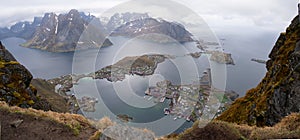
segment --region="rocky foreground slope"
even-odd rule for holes
[[[66,103],[63,98],[54,93],[54,90],[48,90],[51,88],[46,88],[47,84],[40,84],[39,79],[32,81],[32,76],[30,72],[14,58],[12,54],[3,46],[0,41],[0,101],[4,101],[10,105],[17,106],[25,108],[32,107],[36,109],[47,110],[45,111],[51,110],[59,112],[65,112],[69,111],[64,107],[66,107]],[[61,101],[59,104],[55,103],[56,104],[51,103],[54,101]],[[57,107],[58,104],[62,107]],[[37,88],[33,87],[34,84]],[[50,99],[55,99],[53,101]]]
[[[161,140],[246,140],[248,139],[253,140],[257,140],[280,139],[295,139],[300,138],[300,114],[292,114],[282,119],[279,123],[272,127],[266,127],[262,128],[262,127],[243,125],[239,125],[235,123],[230,123],[222,121],[218,121],[216,120],[211,122],[203,128],[198,128],[198,122],[195,122],[192,128],[187,129],[186,131],[181,134],[177,135],[175,134],[166,136],[163,138],[158,139]]]
[[[42,140],[40,139],[49,140],[54,139],[73,140],[82,139],[86,140],[92,137],[97,131],[87,119],[80,115],[68,114],[54,112],[48,111],[50,112],[46,112],[39,110],[31,109],[23,109],[15,106],[11,107],[4,102],[0,102],[0,112],[1,134],[1,139],[6,140],[6,139],[13,140],[25,139],[36,140]]]
[[[300,112],[300,30],[299,17],[297,16],[292,22],[285,32],[281,34],[271,52],[269,56],[270,60],[268,60],[267,65],[267,72],[265,76],[258,86],[248,91],[245,97],[236,100],[231,107],[217,119],[220,120],[241,124],[245,124],[261,126],[270,126],[274,125],[280,121],[283,117],[288,115],[294,112]]]
[[[0,100],[5,101],[10,105],[16,105],[22,107],[29,107],[33,105],[37,99],[36,96],[36,92],[35,88],[30,85],[30,84],[32,77],[31,73],[22,65],[17,62],[10,52],[9,53],[0,41],[0,88],[1,86],[0,93]]]

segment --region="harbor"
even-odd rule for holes
[[[207,107],[207,103],[211,96],[215,96],[221,104],[221,106],[217,112],[220,113],[227,108],[223,108],[229,104],[238,97],[238,93],[222,91],[212,88],[211,83],[211,75],[210,69],[203,72],[203,76],[199,78],[200,84],[177,85],[173,85],[170,81],[165,80],[165,81],[156,82],[156,86],[150,87],[145,91],[145,96],[150,96],[153,101],[157,103],[162,103],[169,99],[169,107],[162,110],[165,115],[172,115],[174,120],[180,119],[184,119],[187,121],[195,121],[202,115],[204,107]]]

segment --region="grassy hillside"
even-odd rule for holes
[[[28,139],[32,140],[49,139],[62,139],[66,140],[68,139],[72,140],[79,139],[89,139],[97,131],[91,124],[87,119],[80,115],[71,114],[65,113],[59,113],[50,111],[46,112],[40,110],[36,110],[31,108],[27,109],[20,108],[15,106],[9,106],[4,102],[0,102],[0,118],[2,131],[1,136],[2,139],[8,139],[12,140],[17,139]],[[22,122],[18,125],[17,121]]]
[[[282,119],[281,122],[272,127],[262,127],[243,125],[239,125],[235,123],[230,123],[222,121],[217,120],[213,121],[203,128],[198,128],[198,122],[194,123],[193,127],[187,130],[183,133],[179,135],[170,135],[159,139],[162,140],[218,140],[230,140],[253,139],[258,139],[262,140],[267,139],[276,139],[291,138],[289,139],[296,138],[300,138],[300,114],[292,114]]]
[[[281,34],[269,56],[271,58],[267,63],[267,68],[268,70],[265,76],[256,88],[249,90],[245,96],[236,100],[228,110],[224,112],[221,116],[216,119],[219,120],[241,124],[246,124],[260,126],[270,126],[274,125],[280,121],[283,117],[288,115],[294,112],[300,112],[300,71],[299,67],[300,57],[300,48],[298,42],[298,47],[295,46],[300,39],[300,30],[299,17],[297,16],[292,22],[285,32]]]

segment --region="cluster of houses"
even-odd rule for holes
[[[191,115],[194,110],[199,102],[200,101],[206,100],[209,95],[210,87],[211,80],[209,79],[211,78],[210,73],[210,69],[207,69],[203,74],[203,75],[200,79],[200,85],[195,85],[191,84],[187,85],[172,85],[170,81],[165,80],[165,81],[158,82],[155,87],[150,87],[145,91],[145,95],[153,97],[155,99],[154,101],[163,103],[166,99],[170,100],[169,108],[164,108],[163,111],[165,115],[170,115],[175,116],[173,120],[184,118],[188,121],[192,119]]]
[[[166,99],[170,100],[169,108],[164,108],[164,111],[163,109],[165,115],[173,115],[175,116],[174,120],[182,118],[186,118],[187,121],[190,121],[190,115],[196,105],[196,104],[198,100],[198,96],[199,86],[187,85],[182,85],[180,86],[168,84],[162,85],[160,84],[165,83],[169,83],[169,81],[158,82],[158,86],[153,87],[149,87],[146,91],[145,94],[152,97],[157,101],[163,103]]]
[[[96,98],[84,96],[80,99],[78,99],[78,102],[81,109],[85,112],[94,112],[96,111],[95,106],[96,103],[98,103],[98,99]]]

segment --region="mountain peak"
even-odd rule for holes
[[[158,20],[154,18],[148,17],[150,18],[143,18],[137,19],[133,21],[128,22],[114,30],[111,35],[114,36],[125,36],[136,37],[140,37],[144,39],[156,41],[161,42],[172,42],[175,40],[181,43],[193,41],[192,36],[192,34],[186,30],[183,26],[174,22],[170,22],[163,20]]]
[[[40,26],[36,27],[36,31],[33,35],[27,42],[22,45],[25,47],[36,48],[53,52],[64,52],[73,51],[76,49],[86,49],[89,47],[102,47],[98,45],[102,43],[91,45],[85,46],[82,43],[81,46],[76,48],[78,41],[84,30],[86,30],[89,24],[94,18],[94,16],[86,15],[83,13],[81,13],[77,10],[73,9],[68,12],[69,13],[57,15],[54,13],[49,13],[45,14],[40,24]],[[100,31],[96,32],[98,38],[92,38],[95,39],[88,42],[104,42],[104,36]],[[102,45],[107,46],[111,45],[111,41],[107,41]],[[100,23],[96,26],[102,26]]]

